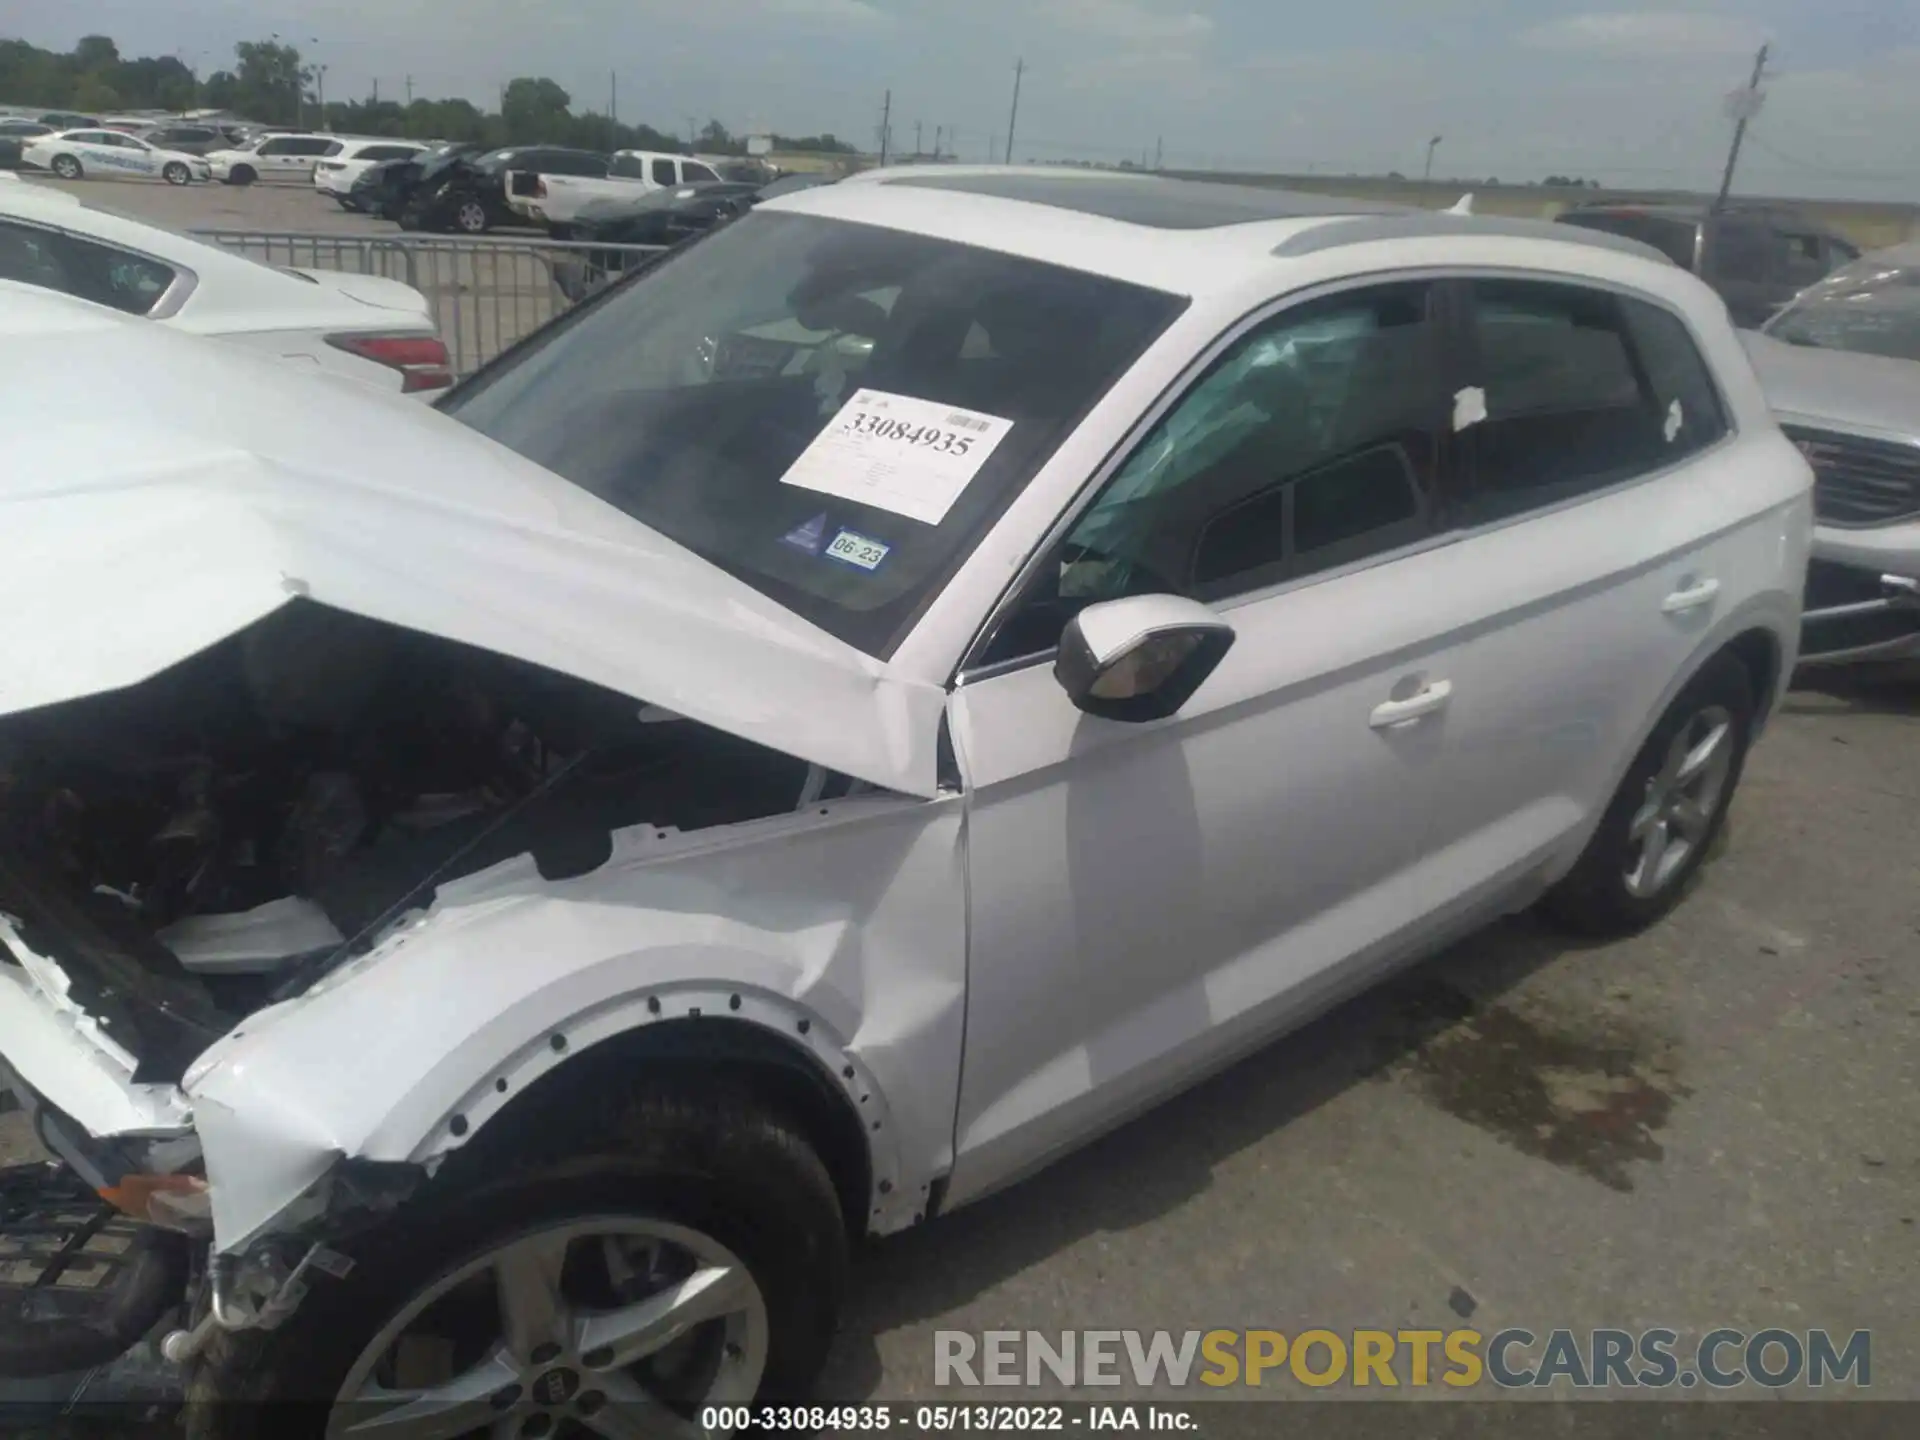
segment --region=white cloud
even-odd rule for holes
[[[1520,35],[1522,45],[1541,50],[1655,58],[1669,58],[1732,55],[1752,51],[1764,36],[1753,23],[1728,16],[1661,11],[1588,12],[1534,26]]]
[[[1143,0],[1047,0],[1040,12],[1057,25],[1131,46],[1167,44],[1188,48],[1197,46],[1212,36],[1215,22],[1209,17],[1190,10],[1167,10]]]

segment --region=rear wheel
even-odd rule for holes
[[[50,165],[51,172],[63,180],[73,181],[82,178],[84,173],[82,165],[76,157],[68,154],[55,156]]]
[[[167,183],[178,186],[183,186],[189,184],[191,180],[191,172],[186,164],[175,161],[165,165],[162,172],[162,177]]]
[[[1681,691],[1640,750],[1581,859],[1544,902],[1549,914],[1579,932],[1602,936],[1627,935],[1647,927],[1675,906],[1721,830],[1744,765],[1755,713],[1752,682],[1744,666],[1731,654],[1716,655]]]
[[[709,1086],[652,1090],[593,1106],[592,1124],[573,1124],[594,1152],[569,1154],[558,1144],[540,1159],[446,1166],[436,1190],[348,1248],[356,1264],[344,1279],[321,1282],[279,1330],[218,1335],[189,1385],[188,1434],[206,1440],[289,1435],[379,1437],[475,1432],[518,1435],[696,1433],[702,1407],[801,1397],[824,1361],[844,1281],[848,1237],[831,1178],[795,1126],[746,1099]]]

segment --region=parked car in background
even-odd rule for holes
[[[0,119],[0,169],[13,170],[22,166],[24,148],[38,138],[56,133],[52,128],[35,121],[11,118]]]
[[[369,170],[368,211],[396,220],[403,229],[476,235],[486,233],[497,225],[522,223],[506,205],[498,152],[480,152],[464,147],[427,154],[416,161],[383,162]]]
[[[612,157],[606,179],[537,174],[524,170],[510,170],[506,177],[508,203],[515,211],[536,224],[544,225],[555,238],[569,239],[580,224],[593,222],[594,212],[630,204],[644,195],[696,185],[707,186],[724,183],[710,165],[678,155],[623,150]],[[745,193],[759,188],[750,182],[738,186]]]
[[[343,208],[354,210],[362,208],[353,199],[353,185],[371,166],[385,162],[413,160],[425,154],[431,148],[422,142],[396,140],[357,140],[343,142],[337,151],[315,162],[312,180],[316,189],[339,202]]]
[[[157,126],[141,137],[154,146],[203,157],[212,151],[231,147],[232,142],[220,128],[210,125],[177,124]]]
[[[52,111],[39,116],[39,121],[56,130],[62,130],[78,128],[100,128],[99,118],[75,112]]]
[[[430,411],[305,386],[156,332],[66,335],[46,316],[35,354],[0,346],[0,492],[33,496],[9,514],[0,625],[0,741],[18,777],[0,796],[0,1058],[22,1109],[64,1163],[15,1194],[0,1235],[106,1234],[129,1260],[8,1348],[77,1370],[168,1323],[195,1436],[366,1435],[707,1435],[755,1428],[751,1402],[800,1399],[828,1356],[855,1237],[906,1232],[1014,1182],[1421,956],[1536,900],[1585,933],[1634,933],[1682,903],[1791,672],[1812,511],[1808,464],[1777,428],[1723,305],[1702,283],[1633,242],[1557,227],[1154,179],[949,166],[775,200],[537,333]],[[129,403],[109,431],[73,375]]]
[[[1757,335],[1746,337],[1757,370],[1785,433],[1798,443],[1814,468],[1817,525],[1809,573],[1802,643],[1802,663],[1852,663],[1920,658],[1920,243],[1874,252],[1806,290]]]
[[[1718,211],[1706,206],[1598,202],[1573,208],[1557,217],[1560,223],[1627,236],[1650,245],[1701,278],[1722,295],[1738,327],[1757,328],[1801,290],[1859,256],[1858,246],[1795,211],[1738,204]]]
[[[654,191],[626,200],[603,199],[587,205],[563,238],[612,246],[652,246],[669,248],[710,230],[716,225],[745,213],[759,200],[762,186],[720,182]],[[552,262],[555,283],[569,300],[577,301],[605,286],[642,258],[631,251],[610,248],[562,252]]]
[[[176,186],[210,178],[210,165],[200,156],[156,147],[133,136],[113,131],[80,129],[56,132],[34,139],[22,148],[22,159],[67,181],[85,178],[158,178]]]
[[[258,182],[287,181],[310,182],[315,164],[321,159],[338,154],[343,147],[342,139],[333,135],[272,133],[261,135],[248,146],[235,149],[216,149],[207,155],[213,178],[229,184],[246,185]]]
[[[449,358],[425,296],[405,284],[375,276],[269,266],[157,226],[83,205],[72,193],[10,179],[0,184],[0,279],[69,295],[192,334],[213,337],[298,364],[409,393],[434,392],[452,383]]]

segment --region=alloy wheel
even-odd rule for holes
[[[79,178],[81,174],[81,168],[78,161],[69,156],[62,155],[55,158],[51,167],[55,175],[64,180],[73,180]]]
[[[442,1440],[470,1434],[517,1440],[566,1437],[705,1436],[698,1417],[706,1405],[746,1405],[758,1389],[769,1351],[765,1298],[743,1262],[713,1238],[682,1226],[637,1216],[603,1216],[566,1222],[512,1237],[430,1284],[408,1302],[361,1351],[336,1396],[328,1427],[329,1440]]]
[[[1665,891],[1704,845],[1725,797],[1734,755],[1733,719],[1727,708],[1712,705],[1694,714],[1676,730],[1661,768],[1648,781],[1646,793],[1628,826],[1628,861],[1624,879],[1628,892],[1644,900]]]
[[[461,205],[457,213],[457,223],[464,232],[471,234],[483,233],[488,226],[484,208],[476,202],[466,202]]]

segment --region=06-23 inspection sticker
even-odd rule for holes
[[[1013,426],[1013,421],[912,397],[861,388],[856,392],[790,467],[781,482],[915,519],[938,526]]]
[[[886,543],[847,529],[841,529],[826,546],[823,553],[828,558],[869,571],[877,570],[890,552],[891,547]]]

